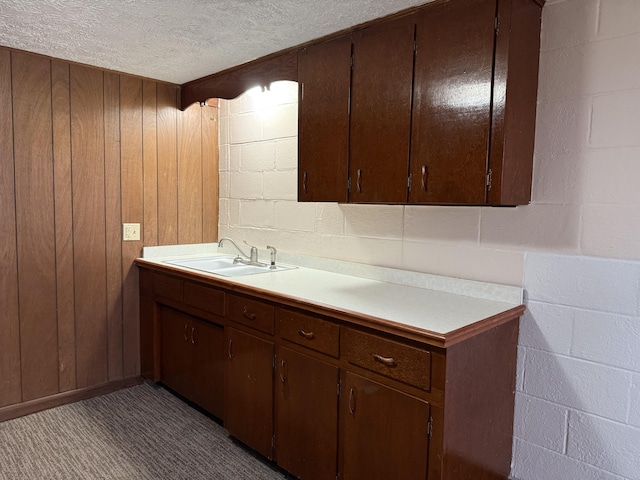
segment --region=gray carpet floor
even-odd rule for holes
[[[0,480],[93,480],[97,479],[152,480],[168,479],[177,480],[224,479],[281,480],[287,477],[231,439],[224,428],[163,389],[151,384],[143,384],[125,390],[0,423]]]

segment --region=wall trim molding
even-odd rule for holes
[[[2,422],[52,408],[107,394],[143,383],[143,379],[139,376],[135,376],[111,382],[105,384],[68,391],[37,399],[0,408],[0,422]]]

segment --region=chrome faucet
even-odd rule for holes
[[[236,244],[234,240],[228,237],[222,237],[218,242],[218,247],[223,247],[224,243],[228,241],[234,246],[239,253],[239,255],[234,259],[234,263],[241,263],[249,265],[255,265],[264,266],[264,264],[258,261],[258,252],[257,247],[249,245],[244,239],[245,244],[250,247],[250,255],[248,255]]]

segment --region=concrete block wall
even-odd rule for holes
[[[297,84],[289,82],[274,83],[268,96],[250,92],[220,105],[220,234],[253,243],[262,249],[269,243],[284,251],[514,285],[525,285],[527,310],[521,324],[512,476],[520,480],[563,479],[640,479],[640,349],[640,86],[640,0],[548,0],[543,10],[542,44],[532,204],[513,209],[468,207],[381,206],[296,203],[297,169]]]
[[[521,320],[515,420],[514,430],[515,436],[512,475],[518,479],[609,480],[640,479],[640,286],[640,261],[543,252],[528,252],[525,259],[524,276],[527,310]]]

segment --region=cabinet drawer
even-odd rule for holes
[[[263,302],[236,295],[228,295],[228,315],[229,319],[242,324],[270,334],[274,334],[274,326],[275,310],[273,306]]]
[[[339,326],[335,324],[304,314],[283,309],[277,309],[278,330],[281,338],[303,346],[332,356],[337,358],[339,355]]]
[[[225,295],[224,291],[215,288],[189,282],[184,282],[184,303],[219,316],[224,316],[225,310]]]
[[[431,356],[429,352],[421,349],[373,335],[350,329],[344,329],[342,335],[342,354],[350,363],[428,391],[430,386]]]
[[[176,301],[183,302],[183,281],[179,279],[169,276],[158,274],[154,274],[153,279],[153,294],[159,296]]]

